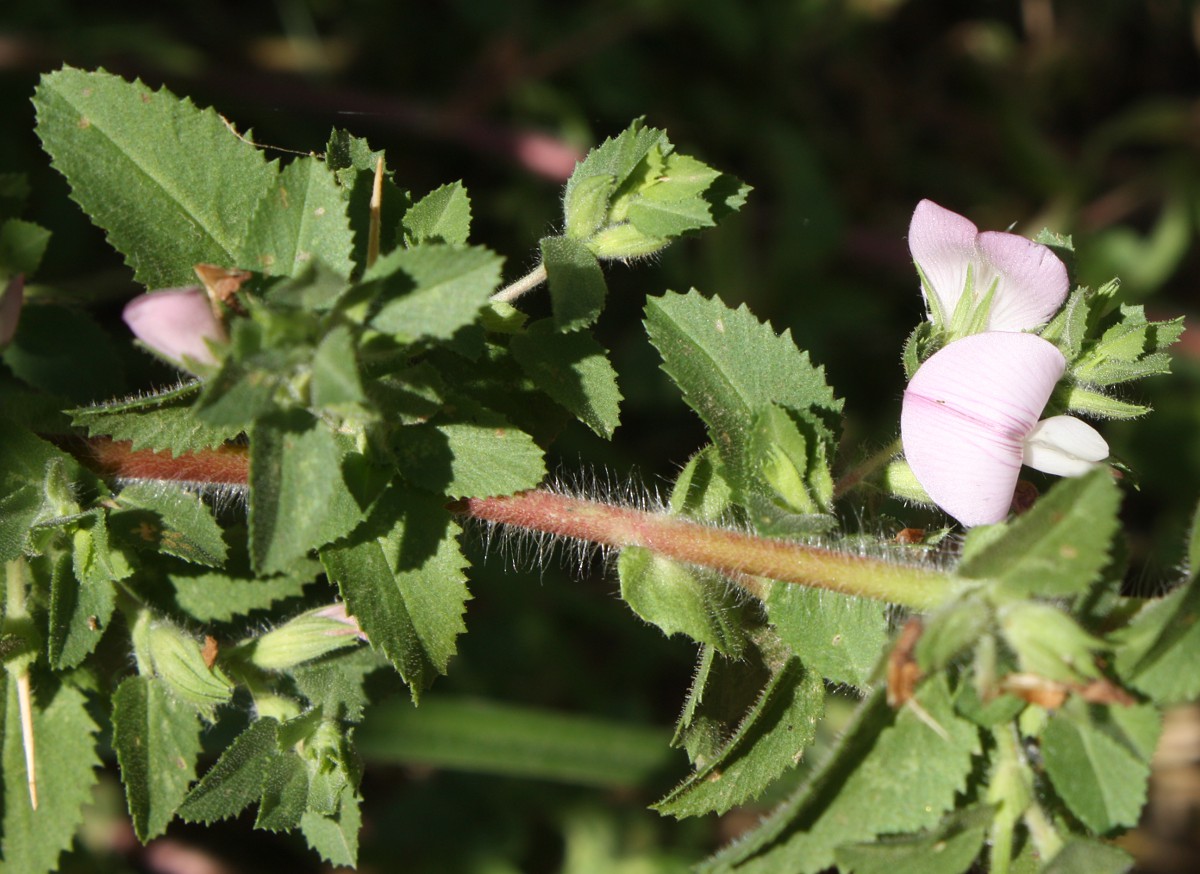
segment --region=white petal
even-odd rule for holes
[[[1022,461],[1025,437],[1034,427],[1066,365],[1063,355],[1050,343],[1031,334],[986,332],[954,341],[928,359],[918,370],[905,392],[901,418],[902,439],[906,457],[915,476],[935,503],[966,526],[1000,521],[1007,515]]]
[[[968,265],[978,260],[976,249],[977,227],[967,219],[929,200],[922,200],[915,209],[910,224],[908,238],[911,255],[931,287],[945,318],[949,319],[965,287]]]
[[[1034,427],[1026,438],[1024,444],[1023,459],[1025,464],[1043,472],[1061,476],[1078,476],[1084,474],[1108,457],[1110,448],[1101,435],[1088,424],[1072,416],[1060,415],[1043,420]]]

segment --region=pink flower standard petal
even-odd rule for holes
[[[968,266],[976,257],[977,226],[964,217],[926,199],[918,203],[911,220],[908,235],[910,253],[926,279],[944,319],[949,320],[965,287]],[[928,292],[923,283],[922,293],[931,309],[933,305],[928,298]]]
[[[1036,425],[1053,389],[1065,371],[1065,358],[1051,343],[1031,334],[986,331],[952,342],[929,358],[920,368],[905,391],[901,417],[902,440],[907,460],[918,481],[936,504],[967,527],[1002,521],[1008,513],[1023,457],[1025,438]]]
[[[972,274],[973,293],[980,301],[993,284],[997,283],[987,326],[991,331],[1019,331],[1033,329],[1047,322],[1061,306],[1069,290],[1069,283],[1065,266],[1049,248],[1015,234],[1000,232],[980,232],[970,220],[928,200],[922,200],[914,211],[909,230],[909,246],[914,261],[922,271],[930,288],[921,287],[930,309],[935,308],[928,298],[931,289],[943,321],[948,322],[964,290],[969,266]]]
[[[1049,248],[1017,235],[998,232],[984,232],[977,238],[982,267],[979,272],[985,283],[976,286],[982,293],[997,276],[1001,282],[993,299],[987,330],[1020,331],[1037,327],[1049,321],[1063,304],[1069,290],[1069,282],[1065,265]]]
[[[185,357],[202,364],[216,364],[216,358],[205,341],[225,342],[227,337],[224,327],[214,313],[207,293],[198,286],[153,291],[128,301],[123,311],[123,318],[138,339],[165,357],[183,366]]]

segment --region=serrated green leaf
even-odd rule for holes
[[[834,854],[842,874],[962,874],[969,869],[982,847],[995,812],[990,806],[977,805],[950,815],[937,828],[917,834],[884,839],[871,843],[849,845],[838,848]]]
[[[334,654],[296,668],[289,672],[298,691],[307,698],[312,707],[319,708],[325,718],[349,722],[361,721],[368,697],[363,685],[367,676],[386,664],[375,652],[365,646],[352,651]]]
[[[443,243],[458,246],[465,246],[468,240],[472,215],[470,199],[461,181],[457,181],[437,188],[415,203],[405,213],[402,224],[405,241],[409,246],[427,243]]]
[[[1188,702],[1200,694],[1200,671],[1195,670],[1195,653],[1200,651],[1200,579],[1194,576],[1187,585],[1151,602],[1141,610],[1129,625],[1110,636],[1116,645],[1114,665],[1116,671],[1124,680],[1159,704],[1167,705]]]
[[[1151,749],[1145,751],[1146,737],[1130,737],[1116,721],[1115,709],[1108,707],[1069,706],[1052,714],[1041,737],[1041,749],[1046,771],[1057,793],[1075,815],[1092,831],[1102,834],[1117,828],[1136,825],[1146,799]],[[1156,711],[1147,704],[1137,707],[1157,720]]]
[[[609,439],[618,425],[622,397],[616,381],[616,373],[608,359],[604,348],[588,332],[578,331],[567,334],[555,331],[546,319],[532,324],[525,333],[514,335],[509,345],[513,357],[537,387],[563,406],[601,437]]]
[[[321,550],[321,558],[330,579],[338,585],[349,612],[355,616],[374,648],[383,651],[409,686],[414,700],[445,670],[456,648],[456,637],[465,630],[462,618],[468,596],[463,570],[467,567],[456,539],[459,529],[439,497],[418,492],[393,489],[381,497],[377,518],[347,540]]]
[[[314,580],[322,570],[316,561],[305,560],[297,563],[278,576],[258,577],[240,563],[221,572],[208,571],[197,568],[168,569],[165,577],[174,589],[176,604],[193,619],[202,622],[215,621],[222,622],[268,608],[278,601],[300,596],[305,586]]]
[[[777,641],[765,637],[760,639],[761,654],[768,671],[768,679],[751,706],[731,734],[722,739],[719,747],[697,762],[697,768],[688,778],[654,806],[659,812],[679,817],[726,811],[759,795],[767,786],[799,761],[805,749],[815,739],[816,725],[824,711],[824,686],[820,676],[806,667]]]
[[[113,694],[113,744],[120,766],[130,813],[138,839],[144,843],[164,832],[187,793],[189,784],[195,779],[195,763],[201,749],[200,737],[201,723],[195,708],[175,698],[160,681],[152,677],[136,676],[126,678]]]
[[[596,321],[603,308],[607,292],[607,288],[602,269],[594,253],[583,243],[573,238],[549,236],[540,241],[542,264],[546,271],[555,326],[561,331],[571,331],[586,327]]]
[[[688,231],[715,226],[712,208],[702,195],[723,175],[717,171],[690,156],[673,153],[666,156],[652,183],[642,189],[629,205],[627,214],[629,221],[645,234],[662,238],[678,236]]]
[[[664,732],[659,727],[492,701],[438,694],[427,698],[419,707],[394,697],[373,706],[355,736],[356,746],[368,762],[405,764],[599,787],[640,787],[671,765]]]
[[[419,424],[398,429],[393,440],[397,468],[406,480],[419,487],[440,494],[458,497],[477,497],[508,494],[537,486],[546,475],[543,453],[531,436],[501,421],[485,423]]]
[[[353,334],[349,326],[341,325],[329,330],[318,346],[312,361],[312,402],[316,407],[333,408],[364,403],[366,399],[358,369]]]
[[[821,418],[836,414],[842,407],[825,382],[823,368],[812,366],[807,354],[797,349],[787,331],[777,336],[769,325],[759,322],[744,306],[731,311],[718,300],[705,298],[695,291],[685,294],[672,293],[647,301],[645,325],[663,360],[663,368],[682,389],[685,400],[702,417],[726,467],[730,483],[743,500],[754,491],[756,474],[745,451],[755,412],[773,403],[787,409],[812,413]]]
[[[971,724],[955,715],[945,682],[938,678],[922,684],[915,697],[921,712],[906,706],[895,714],[888,708],[882,690],[876,690],[863,703],[836,750],[810,778],[754,831],[708,860],[700,869],[709,872],[732,872],[815,874],[833,864],[837,847],[869,841],[882,834],[910,832],[935,826],[953,805],[956,794],[966,788],[973,756],[980,751],[978,732]]]
[[[283,572],[304,555],[349,532],[362,521],[364,514],[347,485],[343,471],[346,453],[324,424],[298,411],[291,414],[273,417],[256,424],[251,432],[249,514],[251,560],[256,572],[262,574]]]
[[[194,283],[193,266],[199,262],[235,266],[254,210],[269,191],[277,172],[257,148],[239,138],[212,109],[201,110],[164,89],[153,91],[138,81],[132,84],[105,72],[88,72],[67,67],[44,76],[33,97],[38,116],[37,132],[55,167],[68,178],[75,199],[132,267],[137,280],[150,289]]]
[[[333,865],[355,867],[357,863],[358,835],[361,828],[361,798],[355,794],[348,792],[342,794],[337,814],[327,815],[306,811],[301,817],[300,828],[308,845],[324,859]]]
[[[1147,376],[1169,372],[1170,357],[1166,350],[1178,340],[1184,329],[1183,316],[1167,321],[1151,322],[1146,319],[1143,307],[1124,305],[1120,309],[1119,320],[1108,328],[1104,333],[1073,365],[1072,374],[1078,380],[1093,385],[1106,386],[1127,382]]]
[[[155,397],[140,397],[68,411],[73,425],[85,428],[90,436],[107,436],[119,441],[130,441],[134,450],[168,451],[176,455],[219,447],[229,440],[237,437],[240,429],[228,427],[214,427],[195,415],[190,405],[199,386],[193,383]]]
[[[121,490],[116,499],[118,506],[124,509],[145,511],[149,518],[143,519],[139,534],[146,540],[154,543],[159,551],[193,563],[211,567],[221,567],[228,554],[222,531],[209,508],[197,495],[177,486],[161,483],[132,483]]]
[[[958,574],[966,578],[998,581],[1005,593],[1020,597],[1031,595],[1058,597],[1082,592],[1095,581],[1108,560],[1110,543],[1118,527],[1116,515],[1120,499],[1119,490],[1107,469],[1101,468],[1080,477],[1061,480],[1027,512],[1004,526],[1002,535],[984,532],[989,539],[985,545],[973,549],[972,534],[968,536]]]
[[[564,202],[570,203],[574,200],[576,187],[593,177],[609,177],[617,190],[635,173],[652,149],[658,147],[664,151],[671,150],[664,131],[644,126],[641,119],[633,121],[627,129],[617,136],[606,139],[604,143],[589,152],[583,161],[577,165],[565,187]]]
[[[775,627],[781,638],[810,668],[831,681],[861,688],[865,686],[889,639],[886,605],[880,602],[791,584],[773,583],[765,600],[769,620]]]
[[[31,809],[15,684],[10,677],[6,682],[7,689],[4,720],[3,763],[4,787],[3,838],[0,851],[6,871],[34,874],[56,870],[61,853],[70,848],[77,829],[84,819],[84,807],[91,802],[100,761],[96,753],[98,728],[89,715],[85,696],[74,688],[63,685],[37,688],[34,695],[33,729],[37,754],[35,764],[39,803],[37,810]]]
[[[364,277],[366,282],[378,282],[381,290],[382,307],[372,320],[372,327],[407,341],[423,338],[447,339],[464,326],[473,322],[499,284],[503,259],[484,247],[463,247],[440,244],[426,244],[407,249],[398,249],[380,258]]]
[[[1134,868],[1134,859],[1125,851],[1110,843],[1074,837],[1069,839],[1049,863],[1040,870],[1039,874],[1124,874]]]
[[[179,816],[186,821],[210,823],[237,815],[247,806],[260,798],[267,769],[279,754],[277,739],[279,725],[273,718],[263,718],[255,721],[234,739],[200,781],[192,789],[178,809]]]
[[[409,196],[394,183],[386,166],[385,151],[372,149],[366,139],[354,136],[343,130],[333,129],[326,147],[326,161],[341,187],[348,202],[347,211],[355,242],[353,261],[361,269],[367,264],[376,168],[380,161],[384,161],[385,169],[381,187],[382,200],[380,204],[379,227],[387,232],[380,235],[386,251],[394,246],[394,236],[402,233],[401,220],[410,203]]]
[[[118,395],[126,391],[122,358],[111,336],[85,312],[49,303],[25,306],[22,310],[19,329],[0,357],[18,378],[33,388],[65,398],[74,403],[88,403]]]
[[[32,275],[37,270],[50,238],[50,232],[34,223],[17,219],[9,219],[0,224],[0,276],[10,276],[16,274]]]
[[[51,578],[49,611],[50,618],[47,636],[48,654],[51,665],[59,671],[76,667],[95,649],[109,625],[115,607],[116,595],[111,579],[98,578],[81,581],[73,570],[71,556],[64,555],[55,561]]]
[[[296,276],[314,260],[318,260],[339,275],[348,277],[353,269],[352,256],[354,239],[347,216],[345,199],[331,169],[322,161],[314,157],[302,157],[294,160],[275,178],[271,189],[259,203],[247,230],[236,263],[267,275]]]
[[[72,457],[18,425],[0,418],[0,561],[10,561],[22,555],[28,546],[31,531],[38,523],[59,515],[65,510],[52,492],[52,486],[48,479],[61,480],[61,491],[69,495],[69,482],[75,479],[79,467]]]
[[[309,788],[309,771],[304,761],[291,750],[285,750],[266,764],[258,813],[254,828],[272,831],[288,831],[298,826],[308,806]]]
[[[668,636],[682,633],[701,643],[711,645],[726,656],[737,657],[745,643],[737,600],[727,580],[715,573],[682,564],[640,547],[627,547],[619,555],[618,568],[622,598],[639,617],[656,626]]]

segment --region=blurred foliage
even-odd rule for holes
[[[38,76],[65,63],[138,77],[215,106],[258,141],[302,150],[322,148],[331,125],[349,129],[386,148],[399,177],[417,196],[458,175],[477,196],[476,234],[507,256],[506,276],[517,277],[534,263],[536,240],[552,230],[560,182],[541,136],[581,152],[640,115],[670,130],[674,142],[755,186],[748,208],[701,241],[675,247],[659,259],[609,271],[614,294],[599,330],[614,350],[626,404],[612,445],[579,430],[563,453],[567,469],[586,455],[625,477],[635,458],[647,482],[676,470],[702,440],[699,424],[671,392],[636,321],[646,293],[696,285],[791,331],[846,396],[847,427],[853,437],[884,442],[895,433],[901,388],[900,345],[922,310],[904,238],[913,205],[926,196],[970,217],[982,228],[1051,229],[1075,235],[1077,281],[1096,284],[1117,273],[1127,302],[1145,302],[1156,317],[1196,316],[1197,229],[1200,225],[1200,5],[1190,0],[992,0],[985,2],[878,0],[649,0],[390,3],[383,0],[289,0],[252,4],[215,0],[148,6],[129,1],[6,0],[0,16],[0,172],[28,172],[36,198],[27,217],[54,231],[35,293],[71,302],[105,300],[110,318],[135,288],[125,268],[75,206],[35,140],[30,96]],[[720,823],[721,834],[663,821],[643,809],[660,785],[598,798],[595,792],[410,770],[370,776],[363,862],[386,869],[402,844],[414,871],[670,871],[737,831],[736,820]],[[690,673],[688,647],[629,620],[607,577],[574,583],[548,568],[541,581],[506,576],[476,580],[463,652],[441,689],[666,727]],[[1114,451],[1135,473],[1139,489],[1126,504],[1126,525],[1147,580],[1175,565],[1200,475],[1200,342],[1185,334],[1173,376],[1152,381],[1143,397],[1159,411],[1148,420],[1106,427]],[[438,810],[476,808],[480,827],[471,834],[441,835]],[[303,863],[282,851],[245,864],[301,871]],[[588,700],[577,699],[579,671],[593,676]],[[76,870],[99,870],[100,862],[76,860]]]

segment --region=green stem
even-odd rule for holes
[[[961,584],[943,571],[839,552],[827,548],[708,526],[665,514],[647,512],[536,490],[505,497],[465,499],[450,506],[456,512],[482,520],[618,548],[640,546],[668,558],[719,571],[735,580],[748,576],[799,584],[880,600],[923,611],[937,608],[954,598],[961,590]]]
[[[855,487],[877,470],[885,465],[902,451],[902,444],[900,438],[896,438],[881,450],[867,458],[841,476],[835,486],[833,495],[835,499],[840,497]]]
[[[492,295],[491,300],[495,302],[502,302],[509,303],[529,291],[541,285],[547,278],[547,272],[544,264],[540,264],[524,276]]]

